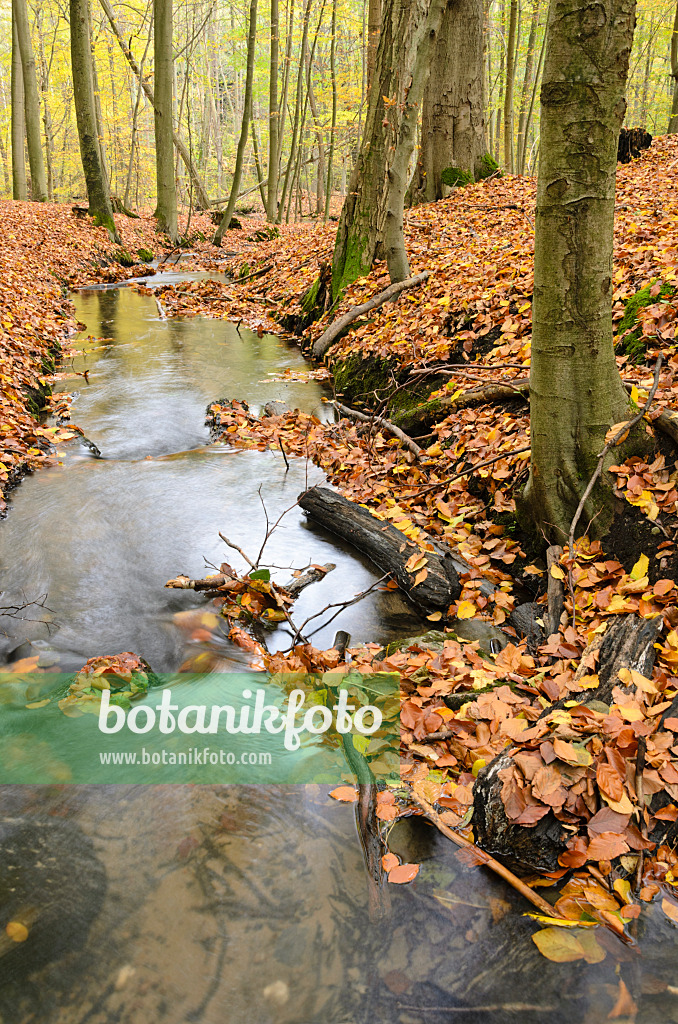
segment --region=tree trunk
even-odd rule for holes
[[[174,166],[173,125],[173,103],[172,0],[154,0],[154,16],[155,130],[157,199],[155,214],[158,230],[167,235],[174,246],[178,241],[176,181]]]
[[[677,4],[671,39],[670,56],[670,61],[671,75],[674,85],[673,92],[672,105],[668,129],[668,134],[678,134],[678,2]]]
[[[106,227],[112,240],[118,240],[108,188],[101,161],[100,145],[97,130],[92,69],[92,52],[88,11],[89,0],[70,0],[70,30],[72,71],[75,107],[82,165],[86,183],[90,214],[94,219],[94,223]]]
[[[155,98],[154,91],[141,72],[125,40],[115,19],[114,11],[110,4],[109,0],[100,0],[101,5],[108,19],[117,41],[130,67],[142,86],[144,92],[151,105],[155,108]],[[207,191],[188,149],[183,140],[176,131],[173,131],[173,142],[193,182],[200,207],[209,210],[210,202]]]
[[[566,538],[580,499],[594,471],[609,427],[625,418],[629,405],[614,357],[611,311],[614,202],[618,138],[625,111],[624,93],[634,29],[635,0],[605,0],[596,6],[594,18],[587,0],[573,0],[565,13],[555,1],[550,5],[541,100],[541,142],[536,213],[532,353],[530,385],[531,437],[531,473],[524,496],[525,507],[542,535],[557,543]],[[580,520],[585,527],[590,521],[598,535],[605,532],[612,493],[602,474],[600,483],[592,492]]]
[[[504,102],[504,163],[506,170],[512,173],[514,169],[513,150],[513,137],[514,115],[513,103],[516,59],[516,46],[518,11],[518,5],[517,0],[511,0],[510,8],[509,27],[507,46],[506,69],[506,84]]]
[[[333,258],[332,294],[336,301],[347,285],[370,270],[379,247],[385,243],[386,220],[390,213],[389,244],[394,272],[401,273],[406,263],[400,241],[402,230],[402,210],[397,207],[405,195],[407,166],[414,146],[416,119],[430,65],[429,45],[436,40],[445,0],[415,0],[407,5],[395,0],[385,0],[375,71],[369,96],[369,105],[359,152],[339,222]],[[421,48],[422,60],[416,57]]]
[[[282,223],[284,209],[289,189],[293,182],[292,172],[295,168],[300,132],[304,78],[304,57],[308,43],[308,35],[312,0],[307,0],[304,7],[302,36],[298,72],[292,137],[290,145],[290,150],[279,208],[277,222]]]
[[[257,17],[257,0],[251,0],[249,18],[249,24],[247,58],[247,67],[244,102],[243,118],[237,152],[233,180],[228,204],[214,238],[214,245],[220,245],[224,233],[228,228],[232,217],[239,192],[245,153],[249,131],[249,123],[251,119],[256,39]]]
[[[336,69],[336,45],[337,11],[338,0],[333,0],[331,30],[330,65],[332,92],[332,115],[325,198],[324,221],[328,221],[330,214],[330,206],[333,189],[333,167],[335,151],[335,142],[338,108],[338,89]]]
[[[266,212],[268,223],[274,223],[277,217],[278,169],[279,164],[278,151],[282,128],[278,98],[279,54],[279,0],[270,0],[270,70],[269,93],[269,149]]]
[[[13,6],[12,13],[12,53],[11,76],[11,123],[13,199],[18,200],[27,200],[27,192],[25,158],[25,127],[23,77],[21,60]]]
[[[517,141],[516,164],[515,169],[518,174],[524,174],[527,138],[527,114],[534,70],[534,58],[540,9],[540,0],[533,0],[533,6],[528,39],[526,59],[520,99]]]
[[[427,201],[442,199],[448,190],[441,179],[445,169],[454,166],[474,176],[479,172],[484,149],[483,63],[483,0],[448,0],[443,16],[439,36],[423,101],[420,155],[412,191]]]
[[[366,96],[369,97],[372,80],[376,64],[376,56],[378,48],[382,17],[382,0],[368,0],[367,41],[366,74]]]
[[[27,0],[13,0],[13,13],[16,26],[23,73],[24,101],[25,121],[33,200],[45,202],[47,198],[47,187],[41,141],[40,110],[35,63],[27,7]]]

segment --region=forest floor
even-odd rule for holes
[[[614,468],[619,510],[608,547],[583,539],[550,570],[565,586],[565,612],[559,629],[536,644],[521,639],[508,621],[517,604],[535,599],[546,610],[546,568],[542,552],[521,529],[514,504],[529,468],[529,412],[523,385],[529,373],[535,180],[509,176],[458,189],[440,203],[415,207],[406,215],[406,242],[412,273],[431,270],[429,280],[352,326],[327,355],[334,391],[348,404],[407,418],[413,406],[433,399],[436,405],[415,434],[425,453],[419,457],[376,423],[326,423],[297,411],[258,419],[236,396],[212,409],[227,443],[248,448],[277,448],[317,463],[338,489],[419,544],[421,554],[411,565],[413,580],[425,578],[431,539],[449,543],[469,563],[459,598],[446,612],[429,615],[430,629],[459,628],[387,653],[374,644],[351,650],[352,665],[363,671],[397,671],[402,677],[403,776],[416,800],[438,807],[442,824],[464,830],[469,824],[476,775],[509,745],[522,754],[505,775],[502,797],[509,822],[530,827],[551,812],[572,836],[551,881],[581,867],[577,897],[557,910],[576,922],[585,913],[621,934],[640,912],[629,887],[607,884],[627,857],[626,876],[635,872],[640,851],[653,851],[641,864],[639,898],[650,902],[660,893],[667,916],[678,921],[678,902],[672,897],[677,854],[646,839],[653,829],[678,819],[678,718],[665,717],[678,693],[678,586],[678,452],[660,432],[649,461],[630,459]],[[76,328],[63,287],[91,280],[94,261],[100,281],[139,275],[143,271],[110,263],[119,247],[63,207],[2,203],[0,307],[4,394],[0,415],[5,455],[0,470],[7,484],[52,458],[51,431],[39,427],[24,399],[49,381],[55,344]],[[675,402],[678,236],[678,139],[659,138],[640,159],[619,169],[615,223],[614,314],[619,368],[640,408],[650,392],[657,355],[664,360],[648,420]],[[283,227],[279,237],[263,240],[253,230],[230,231],[223,252],[197,238],[193,266],[228,271],[231,282],[197,281],[163,288],[157,293],[168,315],[224,317],[278,335],[301,322],[301,298],[319,276],[326,282],[336,226]],[[580,711],[599,682],[590,643],[621,615],[663,620],[651,677],[621,678],[608,705]],[[387,287],[386,264],[349,287],[340,304],[304,330],[300,343],[308,348],[333,319]],[[323,670],[340,665],[338,653],[300,645],[291,654],[264,656],[271,670]],[[159,248],[150,222],[118,218],[127,251]],[[646,747],[645,794],[665,794],[664,808],[651,812],[634,781],[639,738]],[[410,811],[407,798],[388,789],[379,796],[377,815],[384,823]],[[487,655],[487,636],[502,629],[508,642],[498,654]],[[453,711],[445,699],[465,692],[476,696]],[[500,402],[481,391],[488,384],[507,386]],[[586,943],[567,951],[566,960],[593,955]],[[478,639],[464,639],[461,624],[473,622]],[[539,720],[544,709],[557,700],[568,704]],[[210,237],[211,225],[197,217],[193,227]],[[544,954],[555,959],[561,954],[544,939]],[[307,377],[328,377],[325,365]]]

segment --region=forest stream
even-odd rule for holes
[[[638,1004],[637,1022],[678,1021],[678,984],[667,922],[656,905],[643,910],[635,945],[624,945],[602,928],[596,934],[607,955],[600,963],[552,963],[541,958],[532,940],[535,923],[523,914],[530,909],[510,888],[478,867],[421,818],[403,818],[392,827],[388,845],[406,861],[423,865],[412,885],[386,887],[379,909],[372,901],[352,807],[329,800],[326,786],[4,786],[0,792],[0,892],[14,880],[7,866],[46,839],[52,861],[43,953],[6,977],[0,948],[0,1019],[7,1024],[189,1024],[338,1024],[541,1021],[592,1024],[605,1018],[622,978]],[[2,662],[39,654],[42,664],[71,672],[93,655],[135,651],[158,672],[172,672],[199,656],[203,648],[182,629],[177,614],[206,605],[202,596],[163,587],[179,571],[196,576],[227,558],[219,530],[249,552],[259,549],[269,519],[292,507],[266,548],[279,580],[290,577],[290,568],[333,561],[337,567],[326,579],[302,592],[294,613],[301,620],[333,601],[349,599],[379,578],[375,568],[307,521],[293,503],[303,488],[324,478],[314,464],[291,458],[288,470],[280,452],[245,451],[210,442],[204,411],[218,397],[245,399],[256,412],[274,398],[329,419],[318,383],[293,379],[308,366],[297,349],[270,335],[260,336],[222,320],[163,319],[154,297],[123,286],[87,288],[74,295],[78,320],[85,325],[72,369],[88,372],[73,403],[72,416],[101,457],[77,439],[60,445],[60,465],[28,478],[13,495],[9,515],[0,527],[4,598],[16,603],[46,595],[44,606],[0,621]],[[328,648],[337,629],[349,631],[353,641],[385,642],[427,629],[398,593],[377,590],[314,636],[314,643]],[[210,653],[212,670],[244,670],[244,653],[226,641]],[[148,280],[151,286],[200,276],[164,273]],[[272,649],[287,647],[290,636],[280,628],[268,641]]]

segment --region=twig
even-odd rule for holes
[[[219,532],[219,536],[225,544],[231,548],[237,551],[244,559],[251,568],[254,569],[257,567],[255,565],[238,545],[230,541],[223,533]]]
[[[563,548],[558,545],[553,545],[548,548],[546,555],[547,573],[547,602],[548,636],[558,632],[564,607],[564,589],[563,582],[552,575],[551,570],[553,566],[558,564],[563,554]]]
[[[420,807],[437,829],[451,841],[461,848],[472,851],[479,861],[508,883],[536,907],[542,914],[552,918],[562,917],[559,911],[541,897],[509,870],[476,845],[455,832],[443,823],[439,815],[428,801],[410,790],[409,795],[410,799]]]
[[[384,428],[388,432],[398,439],[418,458],[425,457],[426,453],[416,442],[393,423],[381,416],[375,415],[369,415],[350,408],[335,400],[330,403],[334,406],[341,416],[361,422],[373,423]]]
[[[279,437],[278,440],[279,446],[285,462],[286,467],[286,471],[289,471],[290,467],[289,461],[285,451],[283,445],[281,437]]]
[[[273,262],[271,264],[244,277],[233,279],[230,283],[238,285],[242,284],[251,279],[262,276],[274,267]]]
[[[302,638],[302,632],[308,623],[319,617],[331,609],[336,608],[338,609],[327,621],[323,623],[308,635],[310,637],[321,630],[327,627],[342,611],[363,599],[371,593],[391,575],[386,573],[368,588],[347,601],[328,604],[318,612],[310,616],[298,627],[294,626],[296,634],[293,638],[292,647],[298,638]]]
[[[645,416],[652,402],[657,391],[662,363],[662,358],[660,354],[657,359],[653,383],[643,408],[630,420],[624,423],[611,440],[606,443],[599,456],[596,468],[583,493],[571,522],[568,539],[570,567],[568,575],[569,588],[572,602],[572,624],[574,629],[576,618],[576,610],[574,598],[574,585],[572,565],[574,564],[574,545],[575,531],[586,503],[599,477],[601,476],[605,457],[612,448],[617,446]]]
[[[639,807],[638,814],[638,822],[642,837],[647,839],[643,813],[644,803],[644,794],[643,775],[645,764],[647,742],[645,737],[640,736],[638,739],[638,744],[635,769],[635,791]],[[644,862],[644,849],[639,850],[639,858],[637,867],[634,888],[637,893],[641,886]]]
[[[440,487],[445,487],[456,481],[456,480],[469,475],[479,469],[484,468],[496,462],[506,458],[511,458],[530,451],[530,446],[525,447],[509,452],[502,453],[480,463],[471,466],[465,470],[461,471],[446,479],[430,485],[427,487],[406,496],[408,499],[421,496]]]

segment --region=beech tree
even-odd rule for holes
[[[404,246],[402,221],[408,168],[414,149],[420,106],[445,6],[447,0],[418,0],[405,4],[397,0],[385,0],[375,66],[369,97],[369,104],[360,149],[340,218],[333,258],[332,293],[335,300],[347,285],[369,270],[378,251],[386,256],[392,281],[399,281],[407,277],[409,270]]]
[[[102,160],[101,144],[98,133],[95,100],[90,23],[88,4],[90,0],[70,0],[70,25],[71,59],[76,117],[83,170],[86,183],[90,213],[95,223],[106,227],[112,239],[118,240],[113,214],[108,184]]]
[[[670,53],[670,70],[673,81],[673,88],[672,103],[668,129],[668,134],[678,134],[678,3],[677,3],[671,38]]]
[[[173,29],[172,8],[173,0],[154,0],[154,66],[155,70],[154,93],[154,113],[156,161],[157,204],[155,214],[159,231],[166,233],[173,245],[178,242],[176,183],[174,163],[173,112],[173,62],[172,47]]]
[[[427,202],[444,198],[446,188],[442,178],[444,170],[454,167],[474,178],[478,175],[485,150],[483,88],[483,0],[447,0],[422,104],[420,154],[412,186],[413,194]]]
[[[595,470],[609,427],[628,418],[629,403],[614,357],[612,324],[613,230],[618,137],[625,111],[625,90],[635,19],[635,0],[600,0],[593,8],[587,0],[550,0],[541,99],[541,140],[536,213],[532,351],[530,385],[531,472],[524,496],[525,509],[541,533],[555,542],[566,539],[578,504]],[[603,534],[610,521],[612,492],[604,471],[586,503],[580,522],[582,530],[591,522],[593,533]],[[619,449],[607,462],[619,461]]]
[[[13,21],[16,27],[18,44],[21,57],[26,134],[31,178],[32,199],[38,201],[47,201],[47,186],[44,161],[41,141],[40,110],[34,53],[31,36],[26,0],[12,0]]]
[[[12,15],[12,54],[11,77],[11,125],[13,198],[17,200],[27,200],[27,190],[25,160],[25,129],[23,76],[16,24],[13,6]]]

